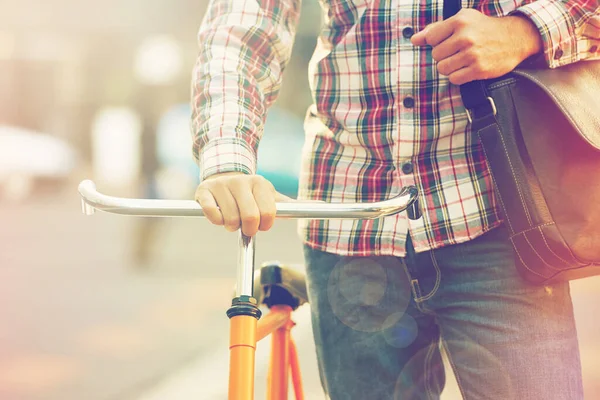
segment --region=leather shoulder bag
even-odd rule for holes
[[[537,285],[580,278],[600,274],[600,61],[581,61],[576,63],[554,69],[518,68],[503,77],[461,85],[461,96],[469,118],[471,131],[483,147],[495,186],[504,220],[508,227],[518,269],[524,278]],[[444,19],[459,12],[460,0],[444,0]]]

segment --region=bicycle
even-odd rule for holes
[[[300,369],[295,342],[291,336],[291,330],[294,324],[291,313],[303,304],[308,303],[307,289],[303,273],[279,264],[264,265],[255,277],[254,264],[255,240],[240,233],[237,281],[231,307],[225,312],[230,320],[229,400],[254,400],[254,372],[256,343],[269,335],[272,335],[267,391],[267,400],[287,400],[290,375],[296,400],[304,400]],[[396,214],[406,210],[410,219],[419,219],[418,191],[415,185],[401,188],[400,194],[391,199],[379,202],[359,204],[341,203],[308,202],[296,201],[277,204],[276,218],[299,219],[375,219]],[[124,215],[154,217],[203,217],[203,212],[198,203],[190,200],[162,200],[118,198],[99,193],[91,180],[83,180],[79,186],[84,215],[92,215],[97,210]],[[261,320],[260,304],[268,306],[269,313]]]

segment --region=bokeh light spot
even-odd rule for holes
[[[418,325],[414,318],[407,314],[403,314],[394,325],[384,331],[384,336],[387,342],[391,345],[398,348],[405,348],[411,345],[417,337],[418,333]]]
[[[329,278],[327,291],[330,304],[333,312],[340,321],[350,328],[364,332],[377,332],[390,327],[399,321],[408,306],[411,296],[410,286],[403,268],[398,259],[391,257],[365,258],[343,258],[334,268]]]

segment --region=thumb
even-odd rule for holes
[[[278,192],[276,192],[275,197],[275,201],[278,202],[291,202],[295,200],[291,198]]]
[[[422,46],[427,45],[426,36],[428,31],[429,25],[422,30],[411,37],[411,43],[416,46]]]

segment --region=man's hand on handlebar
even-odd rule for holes
[[[272,184],[262,176],[256,175],[248,175],[237,172],[228,172],[214,175],[204,180],[198,187],[195,194],[195,199],[201,206],[207,219],[215,225],[224,225],[227,230],[232,232],[237,230],[241,227],[243,234],[247,236],[253,236],[259,231],[268,231],[274,223],[276,212],[276,202],[284,202],[293,200],[277,192]]]

